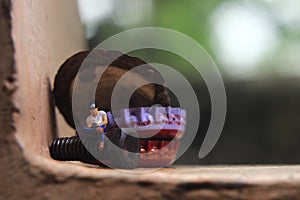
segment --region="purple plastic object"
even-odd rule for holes
[[[169,107],[141,107],[137,108],[129,108],[118,111],[115,113],[107,112],[109,127],[119,126],[119,128],[132,128],[136,130],[140,136],[144,138],[151,137],[155,134],[155,136],[163,139],[165,136],[169,137],[173,137],[180,138],[185,131],[186,121],[186,110],[176,107],[175,108]],[[163,134],[167,132],[167,135]]]
[[[140,158],[137,167],[148,167],[167,166],[173,163],[175,159],[180,143],[179,139],[183,136],[186,124],[186,111],[178,107],[173,108],[171,107],[160,107],[150,107],[128,108],[113,113],[109,112],[107,113],[108,119],[108,127],[112,128],[117,126],[120,128],[131,128],[135,130],[140,140]]]

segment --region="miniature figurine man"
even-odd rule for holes
[[[99,111],[94,102],[93,104],[91,104],[89,108],[90,114],[87,118],[86,121],[86,126],[89,128],[96,128],[96,129],[100,134],[101,132],[101,140],[99,144],[99,149],[102,150],[103,150],[104,146],[104,135],[106,131],[107,119],[107,115],[105,111],[101,110]]]

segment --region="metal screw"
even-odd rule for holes
[[[138,163],[139,159],[139,150],[140,144],[138,136],[133,132],[129,134],[124,133],[121,128],[114,128],[107,132],[106,136],[106,140],[110,140],[102,151],[99,151],[98,147],[99,143],[97,140],[97,135],[94,137],[85,138],[77,136],[69,137],[56,138],[51,144],[49,148],[51,157],[56,160],[67,161],[81,161],[86,163],[97,164],[101,166],[108,165],[117,168],[124,168],[131,169],[136,167]],[[129,155],[128,152],[133,152]],[[93,157],[96,156],[97,158]]]

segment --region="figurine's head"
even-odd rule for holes
[[[94,103],[92,103],[89,107],[90,110],[93,109],[97,108],[96,104]]]
[[[89,108],[90,114],[93,116],[97,116],[98,112],[98,109],[96,105],[94,104],[96,103],[92,103]]]

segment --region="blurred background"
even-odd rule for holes
[[[300,0],[212,0],[208,1],[200,0],[171,0],[78,0],[79,9],[82,22],[85,27],[89,47],[93,48],[108,37],[128,29],[147,26],[155,26],[169,28],[183,33],[191,37],[203,46],[213,59],[221,72],[225,83],[228,105],[225,126],[218,142],[210,154],[202,159],[198,159],[198,153],[209,123],[210,115],[210,100],[206,86],[200,75],[196,76],[189,63],[174,54],[156,50],[146,50],[131,52],[130,54],[140,57],[148,62],[162,63],[173,67],[185,75],[199,95],[201,115],[200,127],[196,139],[186,153],[175,164],[295,164],[300,162],[300,112]]]

